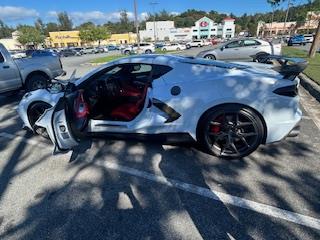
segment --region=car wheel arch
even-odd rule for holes
[[[202,113],[197,122],[196,131],[196,135],[198,139],[198,133],[199,125],[201,122],[203,118],[205,118],[208,113],[217,108],[224,106],[224,107],[231,106],[238,106],[247,108],[254,112],[259,118],[261,121],[263,125],[264,134],[262,142],[262,144],[264,144],[266,143],[267,133],[268,131],[266,122],[263,116],[259,111],[252,107],[246,104],[233,102],[227,102],[229,103],[224,103],[218,104],[209,108],[202,112]]]
[[[43,71],[41,71],[37,70],[39,71],[34,71],[29,73],[25,79],[24,84],[25,86],[27,82],[27,81],[31,79],[33,76],[40,75],[44,77],[48,80],[50,80],[51,79],[49,75],[45,72]]]
[[[30,125],[32,126],[31,122],[30,121],[30,112],[31,108],[37,104],[44,104],[49,106],[52,107],[52,104],[49,103],[44,101],[38,100],[39,101],[35,101],[29,104],[29,105],[26,112],[27,112],[27,114],[28,120]]]
[[[211,56],[215,59],[212,60],[216,60],[217,58],[215,54],[210,53],[208,54],[207,54],[203,57],[206,58],[209,56]]]

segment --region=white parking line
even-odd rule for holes
[[[305,215],[289,211],[276,207],[256,202],[221,192],[216,191],[180,181],[153,174],[147,172],[132,168],[120,165],[116,163],[110,162],[102,162],[97,165],[102,166],[108,169],[114,170],[128,174],[137,177],[145,179],[161,184],[178,189],[204,197],[212,199],[223,203],[250,210],[266,215],[291,222],[320,230],[320,219],[315,218]],[[11,139],[15,139],[19,138],[20,141],[24,141],[28,144],[34,145],[38,145],[37,141],[36,141],[19,136],[6,133],[0,133],[0,137]],[[48,145],[45,146],[49,147]]]

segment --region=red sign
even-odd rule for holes
[[[203,21],[201,22],[200,23],[200,27],[206,27],[210,24],[207,23],[209,22]]]

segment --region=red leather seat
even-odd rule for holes
[[[117,120],[128,121],[130,121],[134,119],[139,113],[142,109],[144,105],[145,100],[147,93],[148,85],[146,85],[143,90],[140,98],[137,102],[133,103],[126,103],[119,106],[114,109],[111,113],[111,117]]]
[[[120,91],[120,96],[127,97],[141,97],[142,95],[142,91],[136,88],[129,85],[127,85],[123,87],[121,93]]]

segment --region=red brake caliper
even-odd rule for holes
[[[219,133],[221,130],[221,125],[211,125],[210,127],[210,131],[213,133]],[[219,116],[213,121],[221,124],[222,124],[223,120],[223,116]]]

